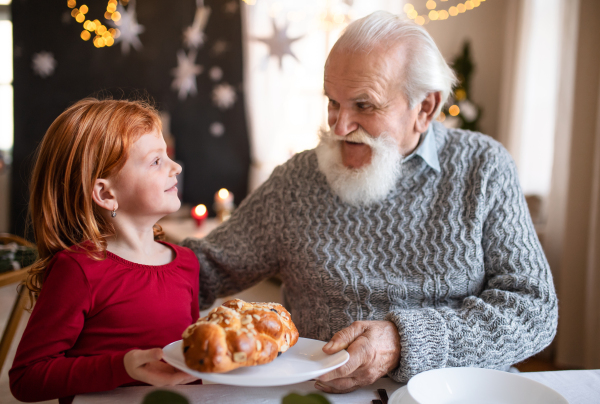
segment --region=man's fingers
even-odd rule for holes
[[[332,338],[323,348],[323,352],[330,355],[340,351],[347,348],[351,345],[353,341],[365,331],[366,327],[364,327],[363,323],[358,321],[336,333]]]
[[[318,380],[315,384],[315,388],[327,393],[337,394],[341,394],[350,392],[355,390],[361,386],[359,384],[354,378],[348,377],[335,380],[331,382],[325,383]]]
[[[365,363],[365,345],[369,342],[364,336],[360,336],[347,348],[350,357],[347,363],[336,369],[317,378],[317,380],[325,382],[336,379],[348,377],[352,374],[361,366]]]

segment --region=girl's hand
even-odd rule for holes
[[[196,378],[175,368],[168,364],[160,361],[163,356],[163,352],[161,348],[153,348],[155,349],[143,350],[136,349],[128,352],[124,357],[124,364],[126,371],[131,378],[155,386],[172,386],[180,384],[186,384],[197,380]]]

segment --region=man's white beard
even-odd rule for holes
[[[318,161],[319,170],[324,174],[333,192],[345,202],[357,206],[365,206],[377,201],[383,200],[395,187],[397,182],[401,175],[401,167],[403,158],[400,152],[396,140],[384,133],[375,139],[361,128],[346,136],[338,136],[333,133],[334,128],[327,132],[323,131],[320,134],[320,142],[315,150]],[[371,162],[360,168],[349,168],[343,165],[341,151],[342,141],[348,141],[367,144],[371,149]]]

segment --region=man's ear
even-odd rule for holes
[[[441,102],[441,96],[440,92],[432,92],[427,95],[420,105],[420,110],[419,110],[415,124],[415,131],[418,133],[424,133],[427,129],[430,123],[433,119],[436,111]]]
[[[113,192],[110,188],[110,184],[108,180],[104,179],[96,179],[94,185],[92,194],[92,198],[96,204],[100,207],[109,211],[111,211],[118,208],[116,198]]]

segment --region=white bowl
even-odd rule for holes
[[[420,404],[479,404],[483,403],[490,404],[568,404],[567,400],[556,391],[542,384],[516,374],[495,370],[476,368],[444,368],[423,372],[410,379],[407,386],[409,394],[414,401]]]

